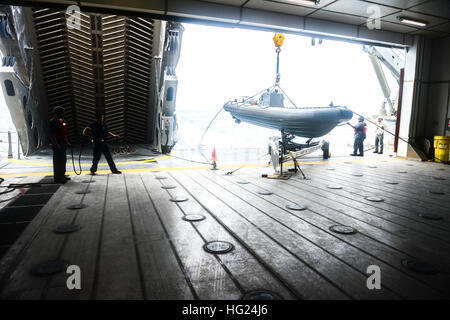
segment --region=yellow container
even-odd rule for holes
[[[449,161],[450,141],[450,136],[435,136],[434,139],[435,159],[436,162],[447,162]]]

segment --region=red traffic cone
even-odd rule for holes
[[[215,170],[217,169],[216,163],[217,159],[216,151],[215,146],[216,145],[214,145],[211,158],[213,167],[212,169]]]

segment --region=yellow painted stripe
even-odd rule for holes
[[[168,171],[191,170],[199,170],[210,169],[212,166],[194,166],[190,167],[182,167],[160,168],[150,168],[128,169],[119,169],[125,173],[147,172],[158,171]],[[19,173],[1,174],[0,176],[3,177],[29,176],[52,176],[54,172],[35,172],[31,173]],[[247,167],[268,167],[271,165],[265,164],[246,164],[244,165],[238,164],[234,165],[220,166],[217,167],[220,169]],[[303,162],[299,162],[300,165],[311,164],[315,165],[320,164],[334,164],[346,162],[349,162],[349,160],[342,160],[338,161],[319,161]],[[357,159],[350,162],[378,162],[381,160],[373,159]],[[110,170],[100,170],[96,172],[99,174],[105,174],[110,173]],[[390,158],[388,159],[382,159],[391,161],[406,160],[402,158]],[[285,166],[294,166],[293,162],[291,162],[282,164]],[[75,175],[75,172],[71,171],[66,172],[66,174],[71,175]]]
[[[167,155],[168,156],[164,156],[156,158],[145,160],[140,160],[124,162],[116,162],[116,165],[123,165],[140,163],[144,163],[153,162],[170,158],[172,157]],[[53,166],[53,163],[33,162],[24,160],[12,159],[8,159],[8,162],[24,164],[27,164],[37,166]],[[80,165],[83,167],[89,167],[93,164],[87,163],[89,164],[83,163]],[[72,164],[70,159],[68,159],[68,162],[67,166],[71,168]],[[98,166],[106,166],[109,164],[105,163],[99,163]],[[78,167],[78,164],[76,160],[75,162],[75,166]]]

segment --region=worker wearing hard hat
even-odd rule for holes
[[[375,150],[373,153],[383,154],[383,149],[384,143],[383,145],[384,135],[384,131],[385,131],[387,127],[385,122],[384,122],[382,117],[379,117],[378,120],[376,131],[375,146]]]
[[[354,156],[364,156],[364,148],[363,144],[366,137],[367,126],[365,122],[364,121],[364,117],[360,116],[358,119],[358,123],[354,126],[349,123],[348,124],[353,128],[355,132],[354,137],[354,150],[352,154],[349,155]],[[358,155],[358,151],[359,149],[359,153]]]

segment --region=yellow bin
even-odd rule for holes
[[[435,159],[436,162],[448,162],[449,160],[449,154],[450,146],[449,148],[450,142],[450,136],[435,136],[434,139]]]

